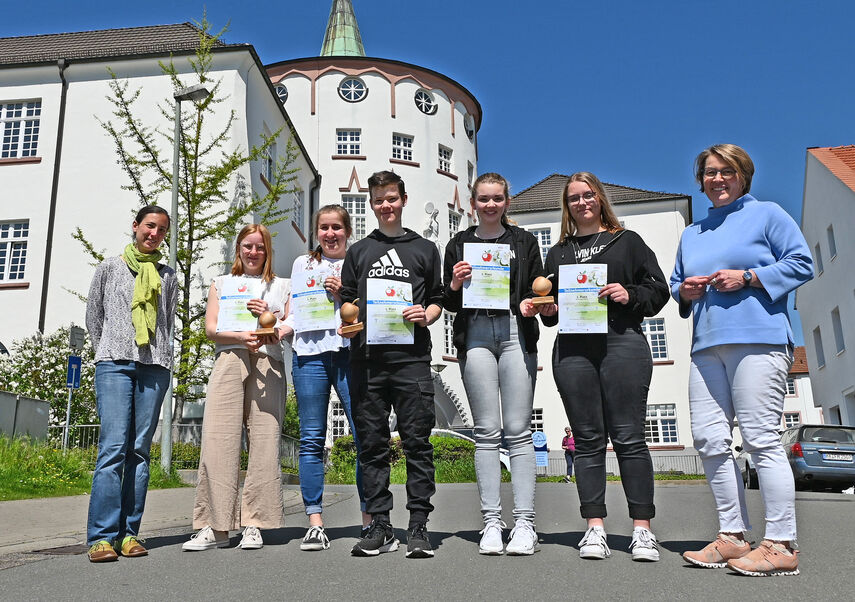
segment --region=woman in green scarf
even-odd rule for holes
[[[99,447],[90,500],[87,533],[90,562],[117,561],[118,553],[129,558],[148,554],[138,536],[149,480],[150,447],[162,403],[169,384],[172,361],[170,338],[178,292],[175,271],[159,262],[163,257],[158,250],[170,226],[170,217],[164,209],[149,204],[139,211],[133,223],[133,243],[127,245],[122,254],[104,260],[96,269],[87,300],[86,323],[95,351],[96,370],[95,379],[97,409],[101,425]]]

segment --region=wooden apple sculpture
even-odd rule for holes
[[[270,335],[274,334],[274,326],[277,320],[276,316],[271,311],[265,311],[259,316],[258,321],[259,326],[256,331],[256,334],[261,335]]]
[[[553,296],[548,295],[552,288],[552,284],[549,278],[553,276],[551,273],[549,277],[540,276],[535,279],[532,285],[533,292],[537,295],[532,301],[532,305],[537,306],[551,304],[555,302]]]
[[[343,324],[341,330],[344,334],[361,331],[364,327],[364,323],[356,322],[358,318],[359,310],[357,303],[359,299],[355,299],[353,303],[347,302],[343,303],[340,309],[340,314]]]

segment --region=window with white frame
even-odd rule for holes
[[[336,129],[336,155],[360,155],[361,149],[361,129]]]
[[[817,367],[821,368],[825,366],[825,359],[823,347],[821,331],[818,325],[813,331],[813,335],[815,351],[817,362]]]
[[[334,441],[341,437],[349,434],[349,426],[345,412],[340,400],[335,400],[331,405],[331,432],[332,440]]]
[[[437,112],[437,105],[430,92],[420,88],[414,95],[414,101],[419,110],[425,114],[431,115]]]
[[[274,88],[275,92],[281,103],[284,105],[287,100],[288,96],[288,91],[286,85],[279,83]]]
[[[268,183],[273,183],[275,171],[275,157],[277,156],[275,143],[272,143],[264,152],[262,156],[262,172]]]
[[[446,311],[444,314],[444,355],[449,356],[456,357],[457,352],[453,342],[453,323],[455,315]]]
[[[340,82],[338,89],[340,97],[348,102],[358,102],[364,99],[367,95],[368,89],[364,82],[360,79],[355,77],[347,77]]]
[[[544,429],[544,423],[543,408],[533,408],[531,416],[531,431],[534,432],[538,431],[543,433]]]
[[[837,251],[835,238],[833,229],[833,225],[829,225],[827,229],[827,237],[829,248],[829,255],[830,259],[834,259],[837,255]]]
[[[304,207],[304,190],[300,190],[293,193],[292,220],[302,231],[304,227],[305,212]]]
[[[647,443],[658,444],[678,444],[676,413],[676,404],[649,404],[646,409],[645,430],[645,438]]]
[[[668,360],[667,341],[664,318],[647,319],[642,321],[642,329],[648,340],[651,351],[652,359],[657,360]]]
[[[29,225],[28,220],[9,222],[0,222],[0,282],[19,281],[24,281]]]
[[[394,133],[392,135],[392,158],[400,160],[409,161],[413,161],[413,145],[414,137],[402,134]]]
[[[448,221],[449,229],[449,238],[455,234],[459,231],[461,222],[461,215],[454,209],[449,209],[449,223]]]
[[[438,168],[442,171],[449,173],[453,173],[452,170],[452,164],[451,160],[452,156],[452,150],[444,146],[440,145],[438,147]]]
[[[342,206],[347,210],[350,215],[353,234],[351,239],[355,241],[365,237],[366,233],[366,205],[367,197],[364,195],[342,195]]]
[[[791,396],[796,396],[796,386],[794,378],[788,377],[786,380],[786,395]]]
[[[800,412],[797,411],[793,412],[784,412],[782,419],[784,429],[797,425],[801,423],[800,416]]]
[[[0,103],[0,159],[35,157],[37,153],[40,124],[41,100]]]
[[[547,228],[543,229],[534,229],[530,230],[538,242],[543,262],[545,263],[547,254],[552,245],[551,240],[551,229]]]

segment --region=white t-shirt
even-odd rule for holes
[[[292,313],[286,318],[285,323],[295,331],[292,347],[298,356],[306,356],[317,355],[329,351],[335,351],[349,347],[349,340],[338,335],[336,329],[296,332],[294,314]],[[340,278],[343,259],[333,259],[323,256],[320,262],[313,259],[311,255],[305,255],[297,258],[294,262],[291,274],[317,269],[330,272]],[[340,323],[340,303],[335,301],[335,313],[336,323]]]
[[[268,310],[277,315],[276,328],[283,324],[281,317],[286,302],[290,294],[290,279],[275,277],[272,281],[263,285],[261,298],[268,303]],[[272,358],[281,361],[283,360],[282,342],[264,345],[259,348],[258,353],[267,355]],[[215,352],[231,349],[247,349],[241,344],[219,344],[215,345]],[[218,293],[222,290],[222,280],[229,275],[222,275],[214,278],[213,283]],[[248,278],[261,278],[261,276],[244,276]]]

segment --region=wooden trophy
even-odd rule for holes
[[[363,330],[365,324],[355,321],[358,319],[359,309],[357,305],[358,299],[355,299],[353,303],[346,302],[341,305],[340,314],[343,324],[340,331],[344,334],[354,333]]]
[[[537,296],[531,300],[532,306],[538,306],[552,304],[555,302],[554,297],[548,294],[552,288],[552,284],[548,277],[539,276],[535,279],[532,285],[532,290]]]
[[[276,316],[271,311],[266,311],[259,315],[258,322],[259,326],[255,332],[255,334],[260,336],[273,335],[275,331],[274,326],[277,320]]]

